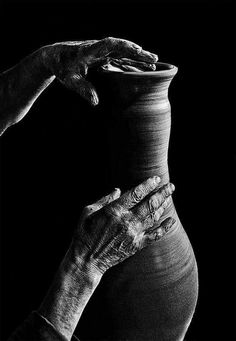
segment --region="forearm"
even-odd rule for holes
[[[45,46],[25,58],[22,61],[12,68],[0,74],[0,135],[11,125],[18,122],[29,110],[37,98],[42,92],[55,78],[55,77],[50,71],[46,63],[44,50]]]
[[[82,261],[78,261],[77,254],[76,256],[73,248],[70,248],[61,264],[54,281],[38,311],[43,316],[54,325],[57,330],[69,340],[70,340],[83,311],[85,307],[101,279],[102,275],[94,268]]]

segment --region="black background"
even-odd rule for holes
[[[2,71],[12,66],[25,56],[41,46],[58,41],[71,40],[96,39],[111,36],[129,39],[158,54],[160,61],[173,63],[180,69],[170,87],[170,99],[172,107],[172,129],[169,156],[170,175],[177,188],[174,197],[179,215],[192,243],[198,261],[200,285],[199,299],[195,315],[186,337],[187,340],[236,340],[235,287],[235,181],[233,152],[235,141],[233,133],[235,110],[234,106],[235,88],[235,8],[232,1],[120,1],[107,2],[101,1],[61,1],[1,2],[0,13],[1,42],[0,67]],[[39,305],[67,248],[82,207],[110,191],[106,183],[106,143],[98,128],[100,119],[94,110],[75,94],[65,89],[55,81],[40,97],[24,120],[7,131],[1,138],[1,329],[1,340],[5,338],[29,313]]]

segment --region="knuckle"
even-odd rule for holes
[[[167,204],[165,201],[159,208],[158,210],[160,214],[162,214],[167,206]]]
[[[153,215],[150,215],[146,217],[143,223],[144,223],[145,230],[146,229],[150,228],[152,227],[154,223],[154,219]]]
[[[166,200],[162,203],[161,208],[164,209],[167,207],[168,203],[168,201]]]
[[[171,200],[171,196],[170,196],[166,198],[165,203],[166,203],[166,207],[170,204],[172,199]]]
[[[164,197],[166,197],[172,194],[173,190],[173,185],[169,183],[164,186],[163,187],[163,193]]]
[[[143,185],[141,185],[137,186],[137,187],[133,189],[131,196],[133,201],[136,202],[138,202],[142,200],[145,194],[144,188]]]
[[[164,203],[166,199],[170,194],[168,187],[168,183],[167,185],[164,185],[161,190],[158,194],[159,198],[159,203],[160,205]]]
[[[109,44],[109,45],[114,43],[115,42],[115,38],[110,36],[105,38],[104,37],[104,42]]]
[[[104,209],[104,213],[117,219],[118,218],[120,218],[121,214],[121,210],[119,206],[117,205],[113,205],[107,204],[109,205],[104,206],[103,211]]]
[[[154,219],[156,220],[154,221],[158,221],[163,213],[165,208],[162,206],[160,206],[156,212],[155,215]]]
[[[157,212],[156,213],[154,217],[155,222],[157,222],[160,218],[161,213],[159,211]]]
[[[149,209],[150,213],[156,212],[155,211],[158,207],[159,205],[157,204],[159,204],[157,199],[156,199],[154,196],[150,198],[148,202]]]
[[[168,195],[168,185],[167,185],[163,186],[163,187],[161,191],[161,199],[164,200],[165,200],[165,199]]]

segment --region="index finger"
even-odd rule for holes
[[[90,53],[96,58],[102,58],[106,57],[111,56],[115,58],[129,58],[141,61],[152,63],[156,63],[158,59],[157,55],[147,51],[143,50],[142,47],[130,41],[124,39],[120,39],[111,37],[110,37],[99,40],[101,41],[96,42],[89,47],[88,48]]]
[[[120,210],[120,209],[129,210],[140,202],[149,194],[157,188],[161,180],[158,176],[154,176],[154,177],[149,178],[137,186],[130,190],[124,193],[120,198],[116,200],[114,206]]]

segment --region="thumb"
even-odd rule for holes
[[[87,206],[84,209],[81,216],[81,222],[95,212],[99,210],[103,207],[107,205],[113,201],[119,198],[121,194],[121,190],[119,188],[115,188],[111,193],[106,196],[103,197],[94,203]]]
[[[105,206],[109,204],[113,201],[119,198],[121,193],[121,191],[119,188],[115,188],[114,191],[104,197],[103,197],[94,203],[88,206],[87,205],[87,209],[89,209],[89,215],[99,210]]]
[[[121,192],[119,188],[115,188],[111,193],[106,196],[103,197],[97,201],[93,204],[91,206],[93,207],[94,211],[96,211],[107,205],[113,201],[119,198],[121,194]]]
[[[75,73],[71,74],[71,73],[64,77],[61,81],[66,87],[76,92],[93,106],[97,105],[99,101],[97,93],[93,85],[88,81],[83,78],[80,74]]]

